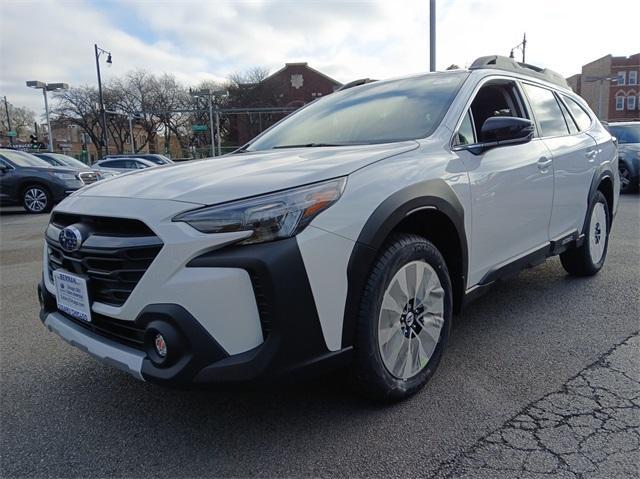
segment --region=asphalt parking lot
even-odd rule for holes
[[[436,375],[423,392],[399,405],[383,406],[369,403],[351,394],[341,375],[321,376],[278,386],[190,391],[168,390],[140,382],[119,371],[103,366],[45,330],[37,317],[36,284],[41,273],[42,235],[48,217],[24,215],[18,208],[0,211],[1,314],[0,319],[0,475],[4,477],[107,477],[334,476],[517,477],[637,477],[640,458],[640,197],[624,195],[614,226],[606,266],[595,278],[579,279],[567,277],[557,257],[496,287],[456,318],[450,346]]]

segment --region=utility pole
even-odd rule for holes
[[[430,71],[432,72],[436,71],[436,0],[430,0],[430,60],[429,58]]]
[[[8,104],[6,96],[4,96],[5,109],[6,113],[8,131],[11,131],[11,125],[9,112],[8,108]],[[10,145],[13,147],[14,146],[13,137],[9,136]]]
[[[130,132],[130,141],[131,153],[134,154],[135,152],[134,139],[134,135],[132,123],[132,119],[133,119],[131,115],[128,115],[129,128]]]
[[[509,57],[513,59],[514,57],[514,50],[519,49],[522,51],[522,64],[526,63],[526,46],[527,42],[526,37],[526,31],[523,36],[523,40],[519,44],[512,48]]]

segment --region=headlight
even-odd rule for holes
[[[51,172],[50,174],[55,177],[64,181],[68,181],[77,180],[79,179],[73,174],[67,173],[54,172]]]
[[[173,221],[185,222],[202,233],[218,233],[248,231],[253,231],[252,235],[240,243],[245,244],[258,243],[291,237],[299,233],[321,212],[327,209],[341,197],[346,184],[346,177],[260,196],[185,212],[174,217]]]

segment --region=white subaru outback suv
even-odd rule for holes
[[[569,275],[594,275],[603,265],[619,193],[616,143],[582,99],[573,93],[558,74],[493,55],[476,60],[469,69],[426,74],[352,86],[314,102],[291,115],[236,152],[220,158],[146,170],[90,185],[56,206],[46,230],[40,316],[46,327],[82,350],[143,380],[169,385],[250,380],[315,367],[349,364],[358,388],[376,399],[397,400],[416,392],[433,376],[447,344],[454,312],[499,280],[558,253]]]

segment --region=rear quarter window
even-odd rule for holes
[[[562,95],[564,102],[569,109],[580,131],[584,131],[590,127],[592,122],[591,118],[581,106],[574,100],[568,96]]]

